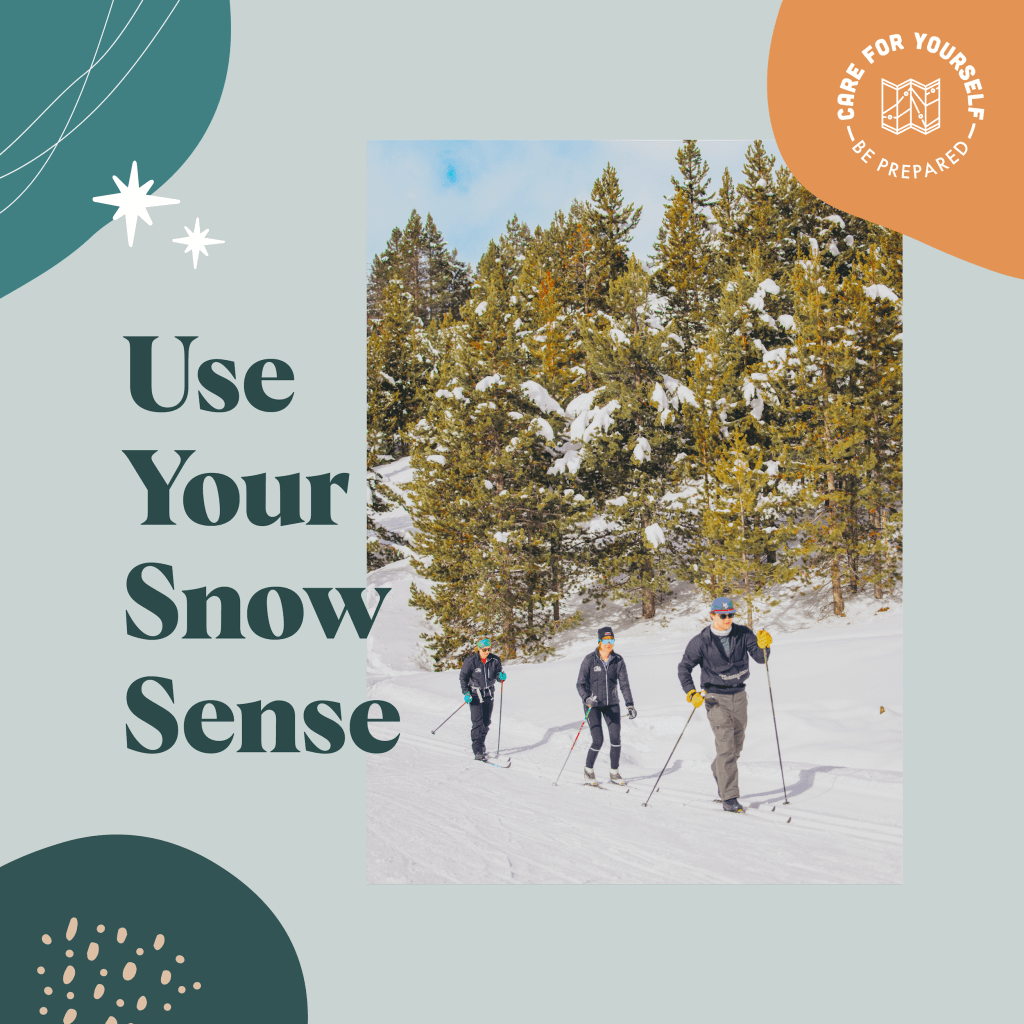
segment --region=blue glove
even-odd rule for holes
[[[498,678],[501,682],[505,681],[507,677],[505,672],[503,671],[499,674]]]
[[[471,693],[464,693],[463,699],[467,704],[472,702],[473,697]]]

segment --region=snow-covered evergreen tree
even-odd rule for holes
[[[654,247],[653,287],[665,300],[675,323],[675,332],[685,353],[706,334],[717,292],[716,248],[713,223],[708,217],[714,204],[713,192],[709,191],[710,171],[696,143],[690,139],[678,150],[676,158],[681,178],[672,177],[673,193],[667,205]]]
[[[679,535],[676,515],[670,495],[672,468],[678,449],[678,434],[668,425],[657,397],[665,395],[666,372],[671,365],[672,347],[668,333],[652,310],[649,276],[634,256],[627,269],[609,288],[610,317],[602,317],[584,343],[590,375],[598,387],[575,398],[566,408],[568,427],[558,468],[578,478],[578,487],[593,503],[597,517],[591,526],[594,547],[588,564],[595,575],[593,591],[638,603],[643,618],[653,618],[658,598],[667,593],[686,552],[685,539]]]
[[[482,632],[500,639],[505,656],[543,655],[554,632],[565,627],[564,598],[581,591],[634,603],[647,618],[674,582],[688,578],[710,593],[739,594],[752,620],[762,590],[797,572],[816,587],[826,578],[832,614],[843,614],[844,595],[870,588],[879,599],[899,581],[901,508],[901,238],[829,206],[807,192],[759,141],[749,146],[739,183],[725,170],[716,196],[698,146],[692,141],[681,146],[650,273],[627,250],[641,210],[625,202],[615,169],[607,165],[584,201],[534,231],[513,216],[500,239],[488,246],[474,276],[449,253],[433,220],[413,213],[372,266],[369,285],[368,392],[368,556],[375,565],[402,553],[402,539],[379,530],[379,518],[398,499],[371,468],[411,450],[415,567],[430,585],[413,593],[437,631],[426,639],[438,667],[457,664]]]
[[[492,243],[481,262],[476,281],[451,345],[452,373],[414,433],[412,504],[414,524],[414,567],[432,584],[429,591],[413,588],[413,604],[423,609],[440,631],[424,637],[438,667],[457,665],[482,633],[496,639],[505,658],[545,653],[549,637],[566,623],[555,618],[554,607],[564,592],[566,573],[560,565],[560,541],[580,515],[547,475],[551,460],[545,449],[554,432],[537,414],[538,391],[528,386],[536,368],[518,316],[518,273],[532,240],[528,229],[514,218],[499,242]]]
[[[626,271],[629,261],[629,245],[633,232],[640,220],[643,207],[625,203],[616,170],[609,163],[592,187],[590,202],[586,205],[585,224],[594,243],[596,290],[597,302],[605,309],[611,284]]]
[[[856,349],[850,338],[847,313],[837,268],[824,269],[819,251],[813,250],[789,273],[789,285],[794,300],[790,343],[766,355],[767,378],[766,390],[777,413],[773,421],[773,447],[784,454],[790,481],[799,484],[789,511],[799,523],[800,543],[798,550],[803,575],[810,583],[819,573],[828,579],[833,614],[844,615],[843,585],[849,575],[846,560],[851,494],[847,479],[855,470],[855,459],[864,439],[855,404]]]
[[[791,527],[785,515],[787,505],[785,492],[775,488],[779,480],[779,464],[769,457],[759,444],[750,442],[748,433],[742,421],[732,425],[728,443],[721,447],[709,484],[708,505],[701,526],[708,543],[701,551],[700,568],[706,579],[716,579],[719,591],[740,595],[747,624],[753,627],[759,614],[758,600],[767,588],[787,580],[793,573],[787,548]]]

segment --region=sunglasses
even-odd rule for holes
[[[722,619],[729,619],[734,618],[735,612],[717,612],[718,617]]]
[[[615,638],[605,637],[598,642],[602,645],[608,645],[610,646],[615,644]]]

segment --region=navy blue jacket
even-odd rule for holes
[[[721,639],[717,639],[711,624],[689,641],[678,668],[678,676],[684,691],[688,693],[695,688],[691,673],[696,666],[701,666],[701,685],[704,690],[711,693],[733,694],[745,689],[745,681],[750,675],[748,656],[752,656],[760,665],[765,663],[765,651],[758,646],[754,631],[745,626],[734,623],[728,638],[730,642],[730,653],[726,655]]]
[[[480,658],[478,652],[474,651],[464,662],[460,674],[460,683],[463,694],[470,693],[473,689],[492,692],[498,675],[502,670],[501,659],[493,653],[488,656],[485,664]],[[478,698],[489,693],[476,693]]]
[[[619,699],[617,687],[621,687],[623,697],[628,707],[633,703],[624,659],[613,651],[610,655],[607,663],[602,661],[599,651],[596,649],[584,658],[579,671],[577,689],[582,699],[592,696],[597,698],[597,706],[611,706],[619,703]]]

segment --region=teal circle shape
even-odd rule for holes
[[[4,41],[4,59],[0,64],[0,253],[0,298],[61,262],[110,221],[116,209],[91,201],[94,196],[115,194],[114,174],[127,184],[133,162],[137,162],[140,184],[153,179],[152,195],[179,169],[201,140],[217,108],[226,78],[230,45],[229,0],[50,0],[45,3],[15,0],[0,9],[0,36]]]

